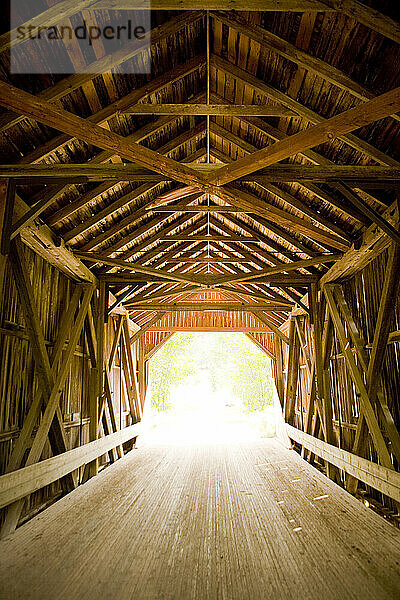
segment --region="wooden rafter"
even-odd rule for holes
[[[211,16],[236,31],[244,35],[260,45],[262,47],[267,48],[324,79],[361,100],[368,100],[374,97],[373,93],[362,85],[358,83],[341,71],[327,62],[315,57],[280,37],[266,30],[254,23],[250,25],[237,13],[212,12]],[[398,120],[400,117],[397,115],[392,115]],[[339,6],[338,1],[335,5]]]
[[[222,168],[213,175],[209,176],[208,182],[220,185],[224,185],[234,180],[303,151],[351,132],[400,110],[400,87],[392,90],[336,116],[287,138],[253,154],[249,157],[242,158],[233,163]]]
[[[323,125],[327,120],[316,112],[262,81],[249,73],[218,56],[213,54],[211,57],[211,66],[216,69],[221,71],[248,86],[257,93],[293,110],[312,124],[319,124]],[[399,167],[399,161],[386,154],[372,145],[351,133],[348,133],[337,137],[351,147],[376,161],[381,164]],[[364,103],[360,105],[360,111],[364,105]],[[309,152],[311,151],[304,148],[303,150]]]

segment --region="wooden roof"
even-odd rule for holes
[[[159,311],[138,312],[134,303],[215,302],[264,304],[269,323],[279,327],[291,306],[300,300],[311,280],[324,274],[357,241],[364,230],[374,222],[395,239],[400,236],[382,216],[395,200],[400,170],[400,35],[393,2],[324,1],[272,2],[244,2],[246,12],[227,11],[224,2],[200,2],[204,10],[177,10],[176,2],[152,2],[151,74],[123,74],[120,63],[141,64],[147,52],[118,47],[105,61],[102,45],[94,45],[92,56],[83,55],[77,42],[66,48],[61,40],[57,51],[79,71],[71,75],[10,75],[7,36],[0,37],[0,105],[0,177],[19,177],[17,191],[28,211],[17,226],[16,234],[28,226],[48,226],[52,232],[98,276],[105,276],[114,294],[127,306],[137,323],[149,322]],[[88,10],[95,23],[132,6],[133,2],[88,1],[77,1],[67,17],[72,19],[79,9]],[[44,61],[21,44],[12,50],[20,63]],[[108,65],[99,76],[83,69],[88,65]],[[324,121],[343,113],[347,116],[323,129]],[[257,279],[235,280],[235,275],[258,273]],[[199,9],[196,4],[182,2],[179,8]],[[304,134],[288,143],[283,140],[300,132]],[[84,120],[71,121],[65,116],[72,113]]]

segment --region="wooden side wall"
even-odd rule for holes
[[[12,271],[11,262],[7,262],[0,308],[0,474],[5,473],[10,458],[33,401],[40,387],[35,356],[28,332]],[[90,380],[92,368],[88,342],[87,325],[80,335],[60,397],[60,406],[64,427],[67,451],[90,442]],[[29,249],[23,246],[24,256],[33,290],[34,300],[50,357],[58,336],[63,315],[78,285]],[[129,407],[127,379],[120,357],[120,342],[110,371],[111,393],[117,428],[125,427],[133,422]],[[60,480],[33,493],[24,504],[20,519],[22,521],[59,497],[64,491]],[[120,318],[119,314],[110,315],[105,328],[105,357],[109,357]],[[47,438],[40,459],[50,458],[54,453]],[[38,420],[25,453],[25,460],[35,436],[40,419]],[[99,462],[100,466],[106,465],[111,459],[111,455],[104,455]],[[100,435],[111,433],[100,426]],[[108,406],[106,410],[107,419],[111,420]],[[77,481],[83,476],[82,468]]]
[[[290,344],[278,343],[283,357],[282,370],[275,373],[278,385],[281,377],[283,409],[287,423],[298,429],[341,449],[363,456],[370,461],[398,471],[400,466],[399,446],[400,416],[400,297],[398,289],[399,264],[393,263],[393,246],[383,252],[369,264],[346,281],[325,286],[333,292],[346,340],[344,346],[338,325],[330,320],[331,338],[329,343],[327,322],[331,316],[324,288],[316,293],[320,302],[319,313],[308,315],[299,310],[292,311],[292,315],[281,329],[289,338]],[[395,503],[383,494],[342,472],[325,463],[326,473],[352,491],[364,493],[392,511],[397,511]],[[364,383],[378,426],[376,430],[364,425],[361,437],[361,443],[357,445],[362,407],[361,388]],[[325,462],[297,443],[302,456],[322,466]],[[371,386],[369,368],[372,354],[376,357],[380,351],[382,355],[382,361],[377,360]],[[354,376],[349,360],[349,352],[359,373],[359,382]],[[321,361],[322,383],[318,390],[317,361]],[[314,325],[317,318],[319,322],[322,349],[318,350],[318,328]],[[346,317],[339,299],[343,298],[351,317]],[[388,284],[390,267],[394,276]],[[378,318],[380,309],[384,317],[384,322]],[[387,326],[387,335],[382,331]],[[386,310],[382,307],[386,300]],[[327,355],[322,355],[327,347]]]

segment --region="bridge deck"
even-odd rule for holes
[[[1,543],[0,596],[7,599],[82,600],[224,599],[228,600],[281,599],[335,599],[392,600],[400,595],[400,536],[397,530],[304,462],[295,452],[284,449],[275,439],[256,442],[243,442],[235,446],[217,445],[145,446],[129,455],[19,529]]]

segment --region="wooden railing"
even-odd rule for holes
[[[54,482],[83,465],[89,463],[110,450],[138,436],[142,426],[138,423],[125,428],[119,431],[64,453],[6,474],[0,477],[0,509]]]
[[[343,470],[350,475],[399,502],[400,502],[400,473],[382,466],[349,452],[334,446],[312,436],[290,425],[286,424],[287,431],[289,438],[297,442],[321,458]]]

